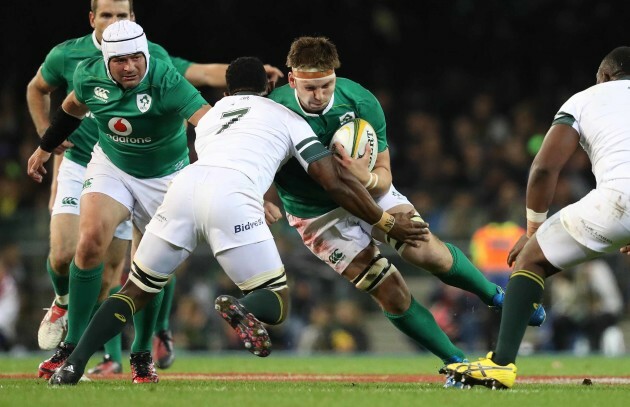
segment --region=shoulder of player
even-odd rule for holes
[[[146,41],[148,42],[148,46],[149,52],[152,58],[157,58],[163,60],[170,60],[170,56],[166,49],[160,45],[152,42],[150,41]]]

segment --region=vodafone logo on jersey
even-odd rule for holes
[[[114,133],[121,136],[127,136],[132,133],[132,127],[129,121],[123,118],[119,117],[115,117],[109,120],[108,125],[109,129]]]

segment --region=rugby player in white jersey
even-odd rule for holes
[[[545,279],[565,269],[618,250],[627,253],[630,236],[630,47],[617,47],[602,60],[596,75],[596,85],[574,95],[561,106],[530,169],[526,198],[527,233],[513,247],[508,257],[508,264],[514,267],[507,289],[496,350],[489,353],[485,359],[471,363],[453,363],[444,369],[458,380],[470,385],[481,384],[491,388],[512,388],[516,378],[516,356],[527,325],[527,320],[534,307],[542,301]],[[591,162],[597,186],[580,200],[562,209],[547,219],[547,213],[551,204],[560,172],[579,146],[583,147]]]
[[[219,296],[215,303],[217,311],[237,332],[250,352],[261,357],[267,356],[272,348],[268,335],[262,323],[279,324],[286,318],[289,304],[287,280],[284,268],[265,218],[263,196],[270,186],[279,167],[291,157],[295,157],[304,169],[341,205],[355,215],[400,241],[416,246],[429,234],[426,223],[411,221],[412,212],[393,216],[382,210],[359,181],[335,161],[304,120],[288,109],[262,96],[267,88],[267,79],[262,63],[255,57],[243,57],[234,61],[227,70],[228,95],[216,104],[197,124],[195,147],[199,160],[182,170],[174,179],[163,201],[151,221],[133,259],[132,276],[121,290],[104,302],[77,346],[61,368],[51,377],[50,384],[77,384],[91,355],[107,340],[122,330],[126,322],[160,292],[173,272],[193,252],[199,241],[206,241],[223,269],[246,296],[240,300],[226,295]],[[374,274],[365,275],[363,283],[377,286],[391,271],[385,268]]]

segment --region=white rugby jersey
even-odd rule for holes
[[[630,179],[630,78],[621,80],[615,80],[595,85],[574,95],[564,103],[554,118],[553,124],[561,123],[570,125],[580,134],[580,144],[588,155],[592,164],[592,170],[599,186],[610,181]]]
[[[251,94],[241,94],[225,97],[216,103],[213,108],[200,119],[196,128],[195,148],[199,159],[194,165],[201,165],[228,168],[240,171],[246,175],[260,188],[261,194],[265,193],[273,181],[276,172],[291,156],[295,157],[306,171],[309,164],[330,154],[329,150],[321,144],[313,131],[303,118],[285,107],[267,98]]]

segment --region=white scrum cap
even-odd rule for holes
[[[149,55],[147,38],[141,26],[134,22],[129,20],[120,20],[106,27],[103,33],[101,47],[102,52],[105,63],[108,77],[114,81],[109,69],[109,63],[110,59],[115,57],[133,54],[140,52],[144,54],[147,63],[145,77],[149,69]]]

